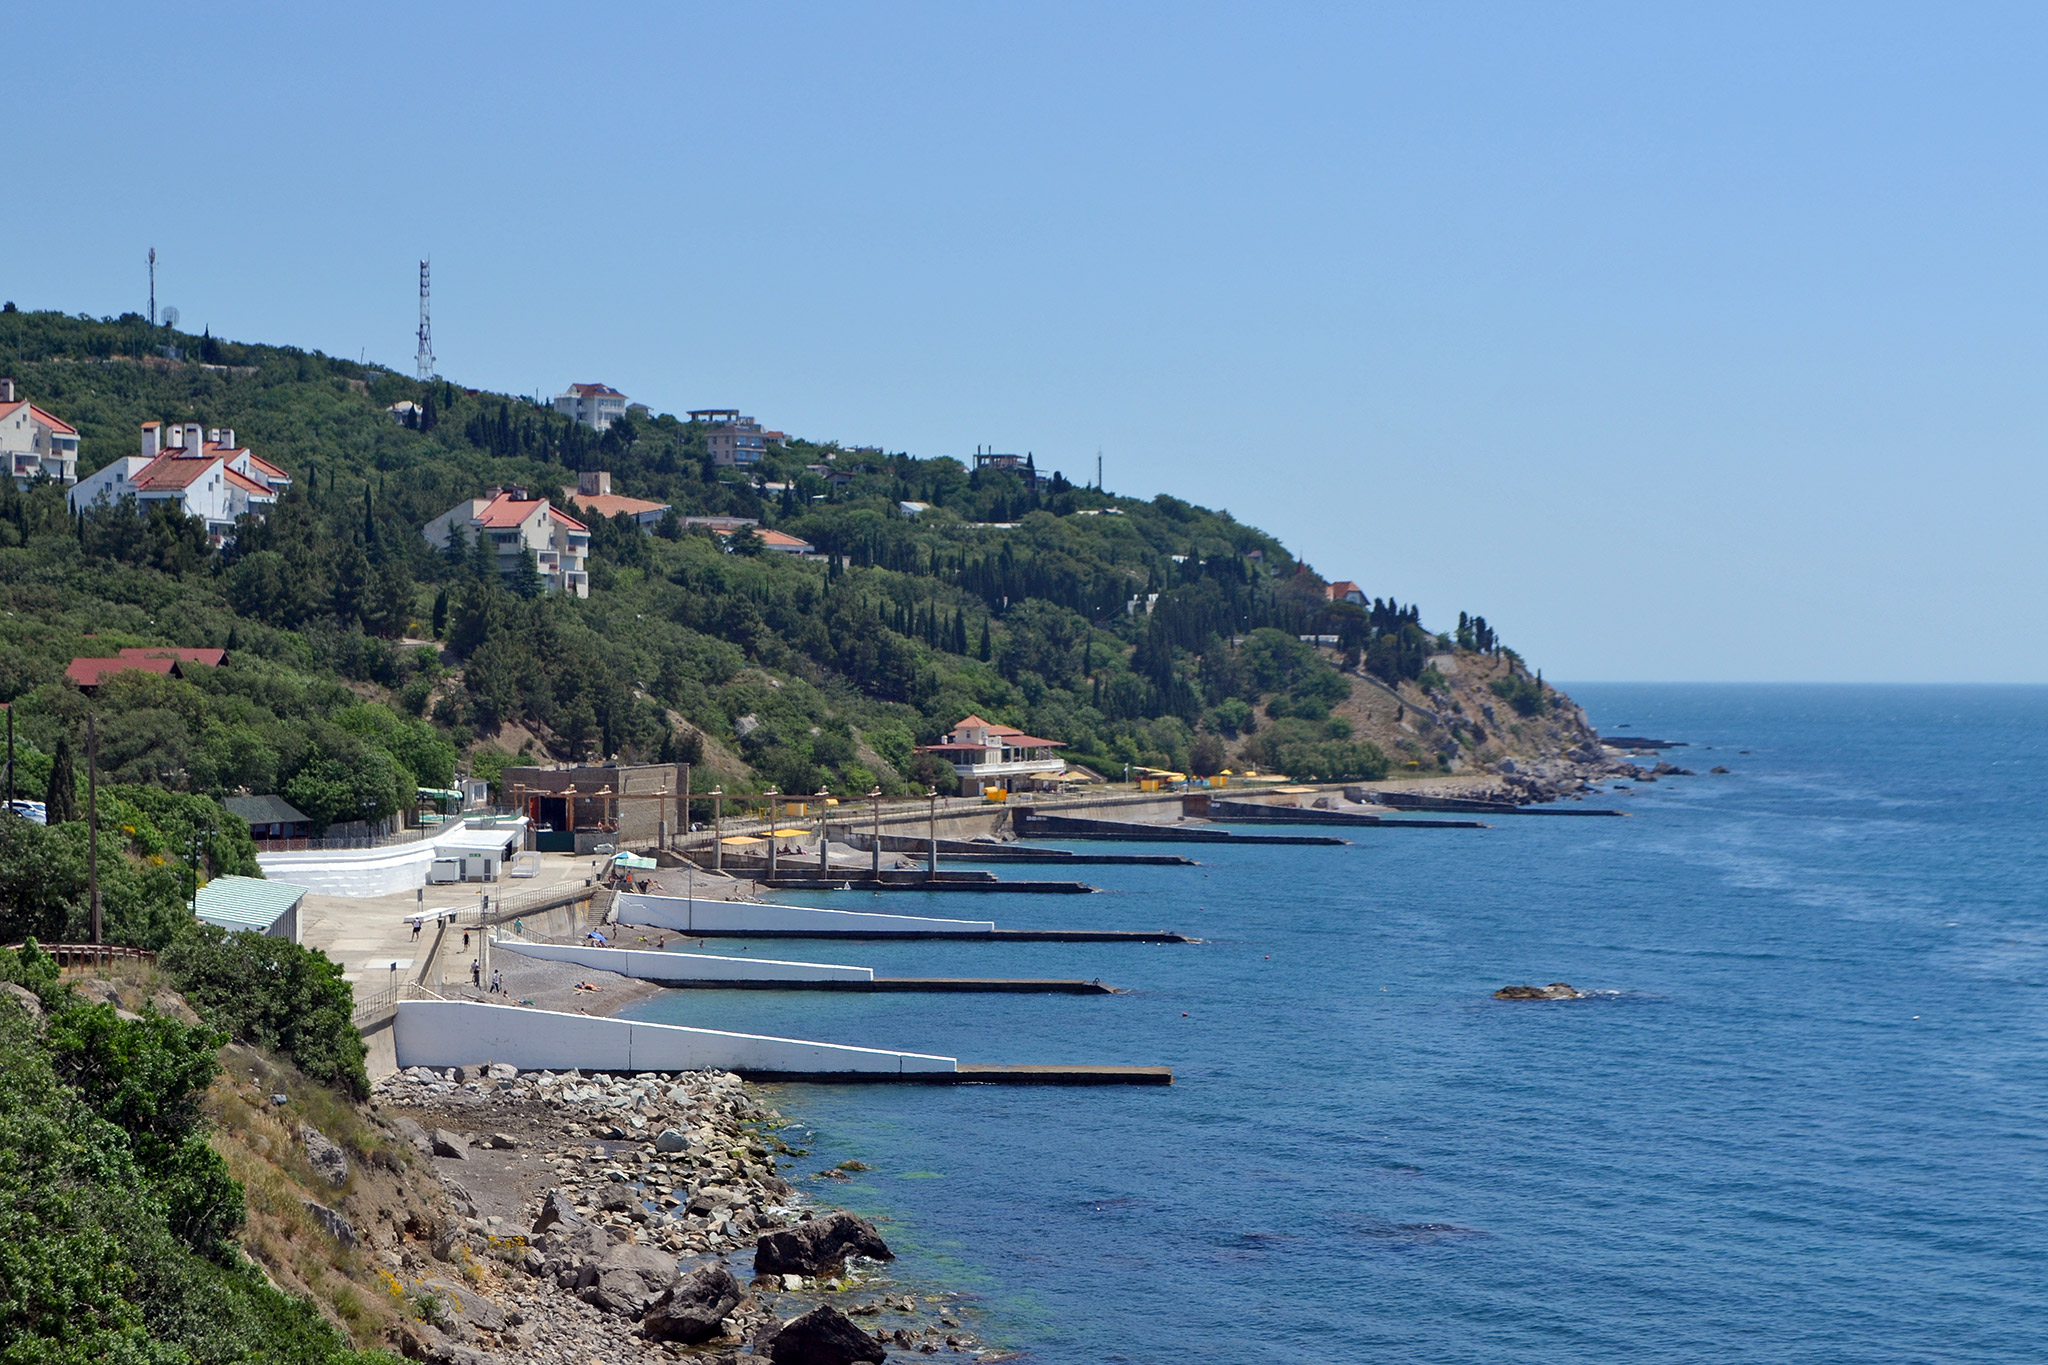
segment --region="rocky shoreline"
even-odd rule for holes
[[[961,1295],[907,1288],[890,1277],[887,1241],[867,1220],[819,1206],[785,1176],[829,1182],[844,1171],[796,1174],[803,1151],[781,1141],[784,1119],[739,1078],[723,1072],[614,1074],[519,1072],[506,1064],[443,1069],[411,1068],[380,1080],[373,1099],[377,1112],[433,1166],[462,1220],[425,1247],[398,1228],[372,1238],[384,1285],[413,1309],[403,1346],[407,1357],[452,1365],[523,1361],[570,1365],[658,1359],[880,1362],[890,1351],[983,1362],[1017,1358],[986,1347],[972,1327],[973,1303]]]

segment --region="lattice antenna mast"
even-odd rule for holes
[[[417,378],[423,382],[434,377],[435,363],[431,339],[430,296],[430,261],[422,260],[419,267],[419,324],[417,334],[418,346],[416,360]]]
[[[155,276],[156,252],[155,247],[150,247],[148,254],[149,296],[149,319],[153,329],[157,323],[157,315],[154,274]]]

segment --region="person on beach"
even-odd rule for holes
[[[466,951],[470,946],[470,931],[465,930],[463,934],[463,947]]]
[[[414,919],[411,928],[411,939],[415,942],[419,941],[422,930],[422,921],[418,919]]]
[[[503,993],[502,978],[502,973],[498,970],[494,970],[490,988],[490,993]]]
[[[472,978],[474,986],[481,987],[481,976],[480,959],[473,959],[472,966]]]

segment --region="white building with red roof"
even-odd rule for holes
[[[209,538],[218,547],[232,539],[236,520],[243,515],[263,516],[292,481],[285,472],[237,444],[233,428],[206,429],[196,422],[171,426],[153,420],[140,425],[140,454],[116,459],[75,484],[66,496],[74,512],[100,505],[115,506],[130,498],[140,510],[166,504],[204,522]]]
[[[19,487],[25,488],[41,477],[66,485],[75,484],[79,436],[75,428],[17,395],[14,380],[0,377],[0,454]]]
[[[971,781],[981,786],[1000,785],[1007,788],[1019,780],[1055,777],[1065,770],[1065,762],[1053,753],[1061,741],[1031,736],[1019,730],[986,721],[977,715],[970,715],[959,722],[940,744],[919,747],[918,752],[930,753],[950,763],[963,783]]]
[[[601,383],[575,383],[554,399],[555,410],[599,432],[606,430],[616,421],[625,416],[629,400],[623,393]]]
[[[528,498],[524,489],[491,490],[484,497],[467,500],[425,525],[422,534],[430,543],[444,550],[457,535],[467,544],[482,538],[493,553],[498,570],[509,579],[516,579],[523,569],[523,552],[530,552],[548,591],[589,597],[587,562],[590,536],[587,525],[543,499]]]

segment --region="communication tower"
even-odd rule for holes
[[[417,334],[418,346],[416,360],[417,378],[422,381],[434,378],[435,362],[431,340],[430,297],[430,261],[422,260],[419,266],[419,324]]]

